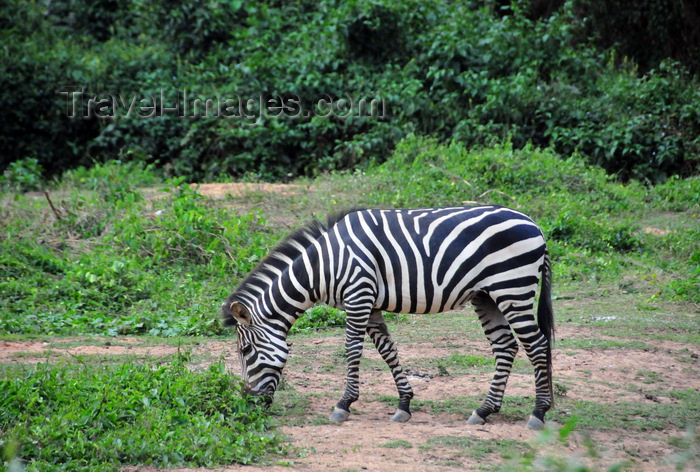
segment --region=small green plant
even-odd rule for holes
[[[315,330],[328,327],[338,327],[345,326],[345,312],[341,310],[323,305],[316,305],[305,312],[302,316],[292,327],[292,333],[296,333]]]
[[[504,458],[519,457],[531,453],[531,447],[527,444],[523,442],[509,439],[501,440],[488,439],[488,440],[476,438],[456,436],[442,436],[430,438],[421,449],[428,450],[433,447],[443,447],[457,451],[456,454],[460,457],[468,457],[476,460],[483,459],[490,454],[497,454]]]
[[[153,165],[147,165],[131,152],[122,157],[127,160],[112,160],[105,163],[95,162],[92,166],[87,168],[82,166],[65,172],[60,181],[63,186],[73,189],[89,190],[96,193],[103,201],[111,203],[124,199],[131,194],[140,199],[140,195],[136,192],[137,188],[150,185],[155,185],[159,180],[155,173]]]
[[[480,366],[492,366],[494,363],[494,359],[490,357],[482,356],[469,355],[459,354],[453,354],[444,361],[449,365],[464,367],[468,368]]]
[[[0,177],[0,191],[17,191],[22,192],[38,190],[43,186],[44,180],[42,175],[43,169],[36,158],[27,158],[12,162]]]
[[[393,441],[390,441],[386,443],[379,445],[379,447],[390,448],[396,449],[397,448],[411,448],[414,446],[409,441],[403,440],[397,440]]]

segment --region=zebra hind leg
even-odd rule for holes
[[[480,425],[485,423],[487,417],[491,414],[500,411],[506,386],[518,348],[518,344],[513,335],[510,326],[503,314],[489,296],[483,292],[476,295],[472,301],[473,305],[492,348],[496,363],[495,373],[486,399],[482,405],[474,411],[468,420],[468,424]]]
[[[530,362],[534,368],[535,380],[535,390],[536,396],[535,407],[526,425],[529,429],[540,429],[544,428],[545,414],[553,405],[551,351],[550,342],[546,335],[539,327],[532,310],[532,305],[521,307],[511,305],[503,308],[503,312],[512,327],[515,334],[525,351]]]
[[[399,362],[398,351],[395,343],[390,336],[385,320],[379,310],[374,310],[371,314],[367,328],[367,334],[369,335],[383,359],[389,367],[395,381],[399,395],[399,402],[397,410],[390,420],[400,422],[406,422],[411,418],[410,407],[410,402],[414,394],[411,386]]]

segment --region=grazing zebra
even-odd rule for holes
[[[551,267],[542,231],[526,216],[513,210],[497,206],[468,207],[388,210],[357,210],[330,217],[325,225],[315,222],[292,233],[251,272],[222,306],[224,325],[237,327],[238,348],[247,394],[266,396],[271,401],[288,356],[287,335],[292,325],[308,308],[319,302],[345,310],[347,317],[345,344],[348,371],[345,391],[331,415],[331,420],[342,421],[348,419],[351,404],[359,397],[359,367],[365,334],[369,335],[392,372],[399,394],[398,408],[391,420],[406,422],[411,416],[409,407],[413,391],[399,362],[396,345],[389,334],[381,311],[400,313],[439,313],[472,302],[496,358],[496,370],[486,401],[469,417],[468,424],[483,424],[489,414],[499,411],[510,372],[520,342],[535,370],[536,405],[527,424],[531,428],[540,429],[553,400],[551,346],[553,339],[553,315],[551,301]],[[540,276],[542,284],[536,319],[534,312],[534,299]]]

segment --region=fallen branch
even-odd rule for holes
[[[62,220],[62,217],[60,213],[55,207],[52,202],[51,198],[50,198],[48,190],[44,190],[44,194],[47,200],[50,207],[58,220]]]

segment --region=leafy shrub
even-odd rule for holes
[[[606,225],[601,218],[591,219],[565,210],[557,216],[554,221],[546,221],[542,222],[543,229],[550,238],[557,241],[569,244],[595,252],[602,252],[610,250],[618,252],[627,252],[641,249],[644,245],[637,235],[639,229],[629,224]]]
[[[60,186],[70,189],[81,189],[96,192],[101,199],[106,202],[113,202],[124,199],[127,195],[135,194],[138,187],[152,186],[160,182],[160,178],[155,174],[153,165],[145,163],[132,153],[128,153],[123,160],[114,160],[103,163],[97,162],[87,168],[83,166],[66,171],[61,177]]]
[[[226,44],[232,35],[231,30],[243,25],[247,16],[246,9],[255,10],[252,6],[244,7],[244,1],[223,1],[218,0],[209,2],[169,1],[147,2],[137,5],[143,16],[149,20],[161,33],[161,39],[173,45],[178,54],[185,56],[191,55],[195,59],[209,49],[219,44]]]
[[[6,467],[14,457],[38,469],[59,468],[73,470],[115,470],[124,465],[152,464],[161,467],[183,466],[204,467],[235,463],[245,464],[271,453],[282,452],[280,440],[267,432],[269,424],[260,406],[248,402],[241,394],[239,379],[227,373],[222,363],[215,364],[203,371],[189,369],[183,357],[159,364],[127,363],[116,365],[88,365],[74,367],[40,364],[34,367],[17,367],[0,378],[0,428],[4,433],[0,441],[0,450]]]
[[[695,172],[697,161],[693,158],[700,144],[697,133],[700,128],[700,115],[697,110],[685,104],[695,102],[700,96],[696,87],[687,88],[679,85],[687,80],[687,73],[679,63],[663,62],[657,70],[653,70],[640,80],[632,71],[611,76],[600,84],[608,92],[599,98],[580,100],[578,122],[568,123],[563,127],[553,127],[547,132],[553,137],[552,144],[559,152],[566,153],[573,149],[588,157],[593,162],[624,179],[633,178],[655,182],[662,182],[675,173],[689,175]]]
[[[259,213],[252,212],[245,215],[231,215],[216,207],[207,203],[205,198],[184,182],[181,177],[172,181],[172,187],[165,188],[173,194],[168,200],[155,203],[161,209],[147,216],[132,212],[126,217],[115,221],[114,228],[110,241],[127,252],[132,252],[138,257],[146,257],[150,264],[159,265],[177,263],[192,264],[208,264],[219,269],[233,269],[234,275],[248,272],[264,255],[261,248],[266,242],[263,227],[264,221]]]
[[[61,0],[47,5],[11,0],[3,26],[4,51],[0,58],[4,73],[0,78],[0,102],[7,115],[0,128],[0,171],[17,159],[33,158],[51,177],[73,167],[120,158],[135,159],[166,167],[171,174],[196,181],[253,175],[264,180],[361,167],[388,159],[397,142],[411,133],[461,141],[469,147],[508,142],[517,150],[531,143],[538,147],[552,147],[565,157],[576,155],[599,165],[622,180],[631,178],[659,182],[673,175],[697,174],[700,127],[698,80],[682,63],[658,60],[641,77],[636,68],[609,50],[596,49],[588,40],[587,25],[605,26],[599,7],[591,7],[592,22],[582,17],[582,2],[551,2],[543,17],[525,2],[498,2],[509,7],[500,10],[491,2],[385,1],[259,2],[254,5],[239,1],[169,2]],[[196,99],[221,104],[231,99],[238,112],[226,118],[192,110]],[[267,99],[293,98],[296,104],[279,117]],[[157,111],[148,119],[139,107],[125,116],[130,101],[151,103]],[[360,101],[375,99],[381,113],[357,113]],[[77,119],[67,117],[75,91],[84,91],[83,100],[75,100]],[[100,118],[89,100],[105,99]],[[656,30],[668,19],[654,7]],[[320,98],[335,104],[331,114],[320,105]],[[668,17],[678,19],[677,8]],[[348,101],[356,110],[348,114]]]
[[[661,205],[664,209],[672,211],[682,211],[694,208],[700,208],[700,178],[696,177],[686,179],[672,178],[660,185],[654,186],[651,190],[651,195],[657,204]]]
[[[578,16],[587,19],[582,34],[594,38],[597,43],[605,47],[615,47],[623,57],[632,57],[644,71],[657,67],[660,62],[669,57],[682,62],[696,73],[700,71],[700,52],[697,47],[700,37],[700,32],[697,27],[700,16],[698,5],[691,2],[684,2],[669,4],[663,4],[650,0],[615,1],[609,2],[574,0],[573,4]]]
[[[613,182],[600,168],[588,165],[575,158],[563,160],[550,150],[536,149],[530,146],[517,151],[508,145],[470,150],[457,141],[445,146],[436,140],[410,136],[399,143],[391,159],[367,172],[368,178],[362,183],[368,187],[385,188],[385,192],[371,193],[372,203],[401,207],[452,205],[467,203],[493,203],[514,206],[529,205],[536,197],[551,196],[546,209],[534,208],[529,212],[536,216],[545,211],[555,215],[568,204],[579,204],[584,215],[593,215],[602,211],[622,211],[629,210],[640,187],[636,184],[624,186]]]
[[[346,322],[345,313],[344,311],[323,305],[317,305],[306,311],[292,327],[291,333],[295,333],[319,329],[326,327],[344,327]]]
[[[22,192],[35,190],[39,190],[43,183],[42,167],[35,158],[27,158],[10,163],[3,175],[0,175],[0,189],[6,191],[13,190]]]
[[[152,275],[143,272],[140,266],[133,261],[115,258],[112,254],[98,257],[83,255],[70,262],[59,252],[33,243],[25,239],[11,241],[1,241],[0,246],[5,250],[0,258],[0,290],[2,294],[0,324],[0,329],[7,332],[63,332],[78,328],[83,324],[88,332],[98,332],[113,323],[114,316],[127,310],[131,305],[152,295]]]

